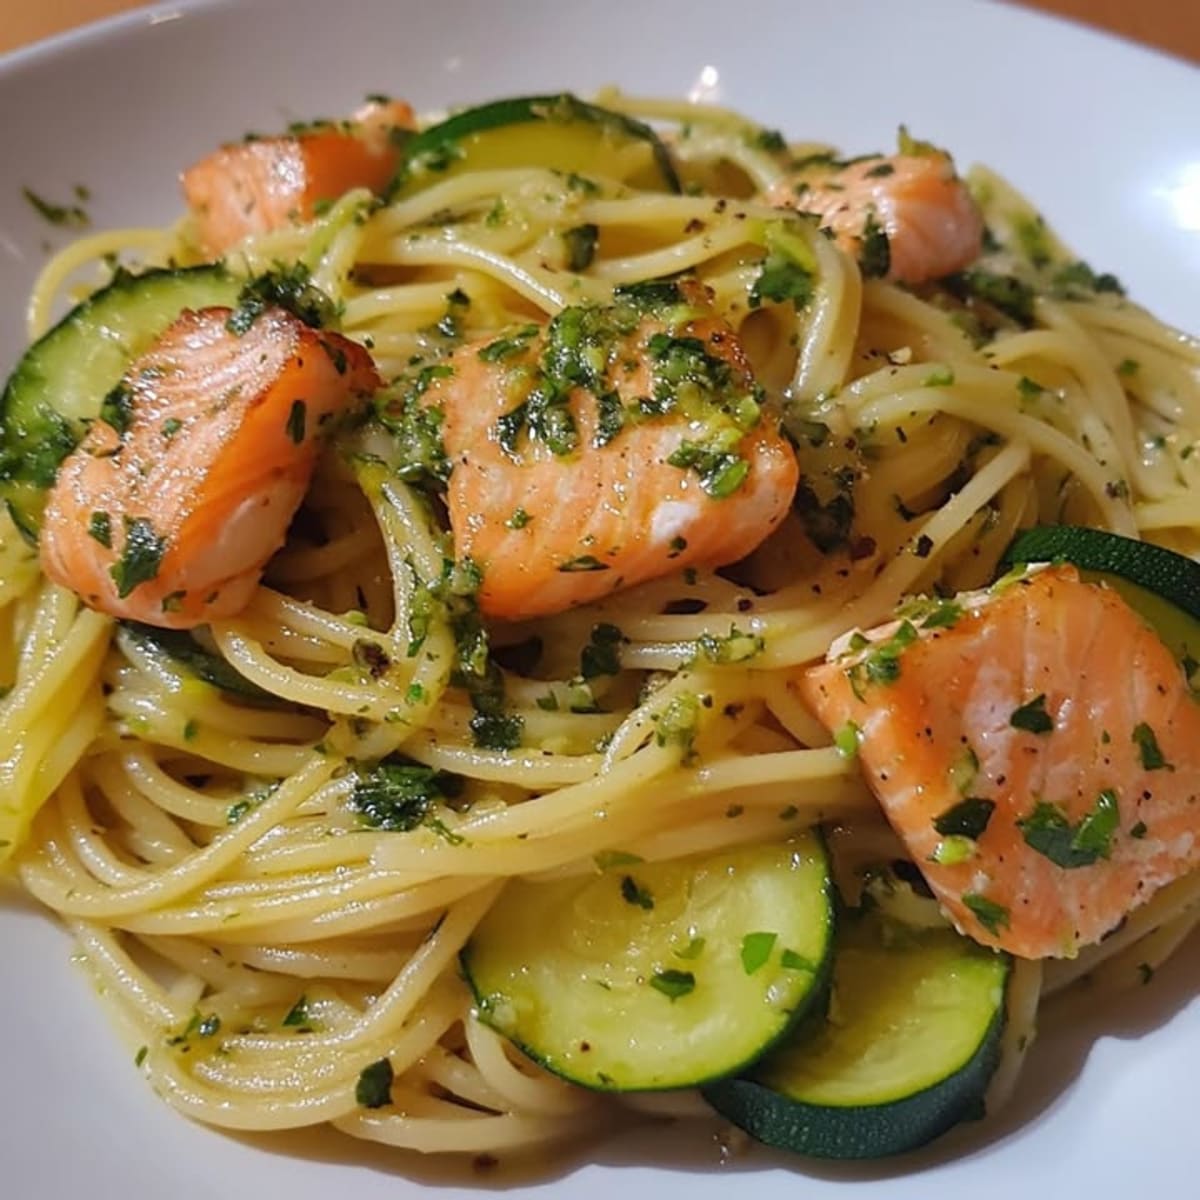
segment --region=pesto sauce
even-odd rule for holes
[[[498,420],[492,430],[499,445],[513,458],[519,458],[523,436],[540,443],[562,458],[579,448],[579,432],[568,402],[578,388],[596,398],[597,422],[592,444],[599,448],[613,441],[626,426],[676,413],[699,425],[700,437],[684,441],[668,459],[670,465],[695,472],[704,491],[717,499],[733,494],[746,479],[750,464],[736,451],[743,437],[761,421],[762,390],[726,360],[711,353],[709,344],[699,338],[661,330],[649,335],[642,350],[652,378],[648,393],[627,405],[608,379],[614,366],[631,353],[628,342],[646,319],[662,322],[671,331],[693,315],[677,282],[649,281],[616,289],[612,305],[577,305],[563,309],[549,322],[534,364],[526,362],[537,326],[521,327],[479,350],[482,361],[509,363],[530,370],[529,385],[522,399]],[[587,556],[560,566],[559,570],[596,570],[604,567]]]

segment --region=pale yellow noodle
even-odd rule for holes
[[[1007,326],[979,345],[961,307],[934,292],[871,279],[809,219],[747,197],[787,178],[788,164],[740,113],[607,93],[603,100],[624,113],[679,125],[672,139],[683,173],[726,170],[745,183],[738,198],[635,192],[616,179],[580,180],[540,168],[464,171],[385,204],[348,192],[316,220],[248,238],[228,254],[229,268],[249,273],[300,261],[341,309],[342,326],[391,378],[456,347],[438,326],[453,305],[465,341],[479,341],[577,303],[607,303],[615,285],[690,271],[741,337],[813,480],[841,459],[855,464],[855,553],[817,554],[796,516],[741,568],[668,576],[554,617],[490,628],[502,657],[539,638],[537,667],[505,670],[505,713],[521,719],[522,743],[512,751],[474,744],[475,703],[456,667],[456,628],[438,590],[451,548],[438,504],[385,466],[392,439],[371,426],[340,432],[319,468],[305,514],[244,612],[202,633],[201,645],[268,697],[225,694],[155,642],[84,608],[72,593],[47,581],[7,512],[0,521],[0,851],[27,890],[66,922],[104,1001],[154,1089],[190,1117],[236,1130],[284,1129],[328,1123],[351,1135],[425,1153],[505,1154],[590,1138],[636,1117],[705,1115],[697,1093],[619,1103],[546,1075],[479,1019],[457,957],[508,879],[588,879],[614,850],[656,862],[773,840],[822,824],[842,899],[857,904],[866,871],[905,856],[845,747],[836,749],[794,685],[841,634],[882,621],[909,592],[985,585],[1018,529],[1068,517],[1200,552],[1200,346],[1111,294],[1084,300],[1038,291],[1032,329]],[[1107,939],[1070,962],[1016,963],[1006,999],[1007,1026],[986,1106],[994,1112],[1015,1087],[1043,998],[1088,976],[1097,990],[1136,984],[1174,951],[1200,918],[1200,882],[1190,876],[1162,890]],[[30,336],[43,332],[105,255],[156,264],[198,262],[188,225],[98,234],[76,242],[47,264],[29,300]],[[358,784],[376,761],[391,754],[462,779],[460,796],[410,831],[370,828],[357,804]],[[801,308],[751,294],[779,228],[813,260],[814,294]],[[989,222],[1001,235],[1033,210],[995,175],[973,174]],[[617,674],[582,679],[581,652],[602,622],[621,629]],[[386,1058],[394,1074],[390,1107],[366,1110],[355,1096],[360,1072]],[[596,257],[578,272],[567,268],[564,233],[595,225]],[[697,639],[736,633],[748,640],[744,661],[710,661]],[[697,716],[686,741],[660,736],[666,714],[692,703]],[[899,896],[903,919],[944,926],[930,901]]]

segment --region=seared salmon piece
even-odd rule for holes
[[[78,593],[89,606],[116,616],[163,627],[185,628],[238,612],[249,600],[268,558],[282,545],[290,521],[307,490],[319,448],[334,417],[379,385],[371,360],[361,347],[334,333],[316,331],[282,309],[268,308],[240,335],[226,328],[231,309],[187,310],[131,368],[79,445],[64,461],[47,503],[40,535],[40,558],[46,575]]]
[[[788,511],[799,478],[796,458],[756,383],[734,331],[724,321],[695,306],[673,324],[658,315],[632,316],[619,306],[566,309],[546,327],[531,326],[506,339],[461,347],[422,399],[442,413],[441,435],[451,467],[448,502],[457,555],[472,557],[484,572],[479,604],[489,616],[518,619],[554,613],[689,566],[718,566],[742,558],[762,542]]]
[[[313,219],[320,203],[333,201],[351,189],[362,187],[381,193],[389,183],[399,163],[399,149],[392,130],[411,130],[416,126],[411,108],[402,101],[372,103],[359,110],[349,123],[317,125],[295,134],[258,138],[224,146],[183,172],[182,185],[202,251],[217,258],[248,236]]]
[[[835,167],[820,162],[774,185],[767,193],[768,202],[814,214],[844,250],[864,264],[866,272],[913,285],[960,271],[978,258],[982,248],[983,220],[974,201],[947,155],[931,152],[870,157]]]
[[[1083,582],[1074,568],[1056,565],[987,593],[937,603],[929,612],[873,631],[805,674],[802,690],[826,727],[857,734],[862,767],[891,824],[961,932],[1025,958],[1069,956],[1113,930],[1133,909],[1200,862],[1200,709],[1172,652],[1116,592],[1099,583]]]

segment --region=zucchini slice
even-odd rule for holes
[[[1126,602],[1150,624],[1185,667],[1189,679],[1200,667],[1200,563],[1155,544],[1091,528],[1067,526],[1051,526],[1029,529],[1015,539],[1004,556],[1007,564],[1066,562],[1077,567],[1085,580],[1102,581],[1119,593]]]
[[[120,271],[111,283],[78,305],[24,353],[0,396],[0,494],[26,540],[36,541],[46,490],[53,484],[62,461],[82,438],[88,422],[98,416],[103,400],[120,381],[131,361],[146,350],[183,310],[235,304],[242,284],[221,266],[204,266],[190,269],[154,270],[136,276]]]
[[[638,188],[679,193],[680,182],[666,147],[651,126],[564,94],[503,99],[460,112],[410,139],[390,196],[406,196],[462,172],[519,167],[536,167],[614,178]]]
[[[825,992],[832,944],[833,908],[827,858],[819,837],[810,834],[786,843],[754,846],[655,864],[631,862],[594,874],[553,883],[511,882],[477,928],[460,957],[481,1018],[547,1069],[585,1087],[610,1091],[652,1091],[687,1087],[734,1073],[756,1060]]]
[[[840,924],[828,1022],[807,1023],[744,1078],[722,1081],[705,1088],[705,1097],[722,1115],[763,1143],[815,1157],[849,1159],[884,1157],[922,1146],[964,1119],[982,1115],[983,1094],[999,1060],[1009,960],[947,929],[917,930],[896,924],[874,909]]]

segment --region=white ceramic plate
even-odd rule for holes
[[[1097,268],[1117,272],[1135,295],[1181,326],[1200,330],[1200,72],[1172,60],[1015,9],[965,0],[786,0],[780,3],[640,0],[397,3],[392,0],[229,0],[162,6],[12,57],[0,65],[0,372],[21,350],[24,298],[47,247],[65,236],[39,220],[19,194],[23,184],[55,200],[86,183],[98,226],[164,222],[177,213],[176,172],[223,139],[297,118],[346,113],[370,91],[401,93],[422,108],[566,86],[586,92],[610,81],[642,93],[702,94],[742,108],[792,134],[832,141],[855,153],[891,145],[900,120],[966,161],[987,160],[1035,198],[1048,218]],[[1012,1111],[992,1126],[957,1134],[921,1156],[868,1167],[787,1165],[762,1153],[720,1168],[710,1146],[685,1147],[660,1129],[595,1151],[590,1162],[554,1165],[540,1181],[454,1179],[321,1132],[269,1139],[232,1138],[188,1123],[157,1102],[108,1028],[62,934],[15,895],[0,889],[0,1195],[15,1197],[275,1197],[310,1200],[339,1194],[367,1200],[418,1190],[406,1176],[450,1200],[499,1184],[556,1200],[597,1200],[615,1189],[639,1197],[684,1188],[697,1200],[754,1189],[760,1200],[837,1192],[873,1200],[1064,1196],[1195,1195],[1194,1063],[1200,1050],[1200,955],[1181,955],[1149,988],[1042,1038]]]

